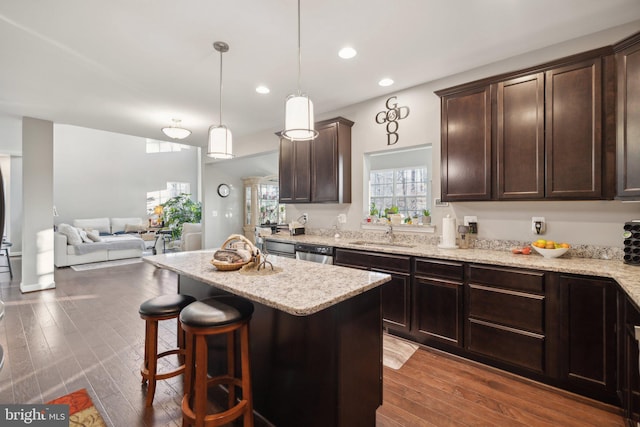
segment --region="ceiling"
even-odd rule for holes
[[[284,122],[284,98],[297,89],[297,0],[254,0],[232,1],[200,0],[56,0],[0,0],[0,112],[156,139],[167,139],[159,129],[170,125],[173,118],[182,119],[182,125],[194,133],[182,142],[205,147],[208,127],[219,124],[219,86],[220,54],[213,49],[213,41],[226,41],[231,48],[223,57],[223,121],[233,132],[235,139],[255,132],[280,130]],[[640,19],[639,0],[347,0],[301,0],[302,63],[301,89],[312,98],[317,115],[496,61]],[[337,57],[338,50],[346,44],[355,48],[359,54],[349,61]],[[393,78],[395,85],[384,88],[376,84],[383,77]],[[254,90],[260,83],[272,89],[268,95],[259,95]]]

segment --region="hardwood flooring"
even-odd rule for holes
[[[144,325],[137,312],[141,301],[162,294],[176,292],[176,278],[174,274],[143,263],[77,273],[69,268],[57,269],[55,275],[57,289],[25,294],[20,293],[20,258],[12,258],[15,279],[9,281],[9,275],[0,273],[0,297],[6,304],[5,318],[0,321],[0,343],[5,349],[5,364],[0,373],[0,403],[41,403],[85,387],[108,425],[116,427],[149,426],[181,426],[181,377],[158,382],[153,408],[144,410],[145,388],[141,386],[139,370],[143,353]],[[620,410],[503,372],[432,350],[420,348],[399,371],[384,367],[384,403],[377,413],[377,427],[424,426],[624,426]],[[175,342],[175,323],[160,322],[160,341],[168,346]]]

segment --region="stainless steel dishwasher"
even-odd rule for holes
[[[332,246],[309,244],[297,243],[295,245],[295,255],[296,259],[308,261],[325,264],[333,264],[334,249]]]

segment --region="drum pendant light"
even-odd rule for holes
[[[222,122],[222,72],[223,68],[222,61],[222,54],[230,49],[227,43],[218,41],[213,44],[215,50],[220,51],[220,78],[219,91],[220,95],[219,106],[219,125],[210,127],[209,130],[208,147],[207,156],[216,159],[229,159],[233,157],[232,150],[232,136],[231,132]]]
[[[298,80],[297,91],[287,97],[285,104],[285,128],[282,132],[282,136],[290,140],[312,140],[319,134],[314,128],[314,119],[313,104],[306,94],[303,94],[300,89],[301,70],[300,13],[300,0],[298,0]]]

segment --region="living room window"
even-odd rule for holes
[[[186,182],[167,182],[167,189],[147,192],[147,204],[146,206],[148,215],[152,215],[154,212],[154,208],[172,198],[181,194],[190,194],[190,183]]]
[[[162,141],[150,139],[146,139],[146,153],[157,153],[178,152],[184,150],[190,149],[191,147],[187,145],[172,142]]]

